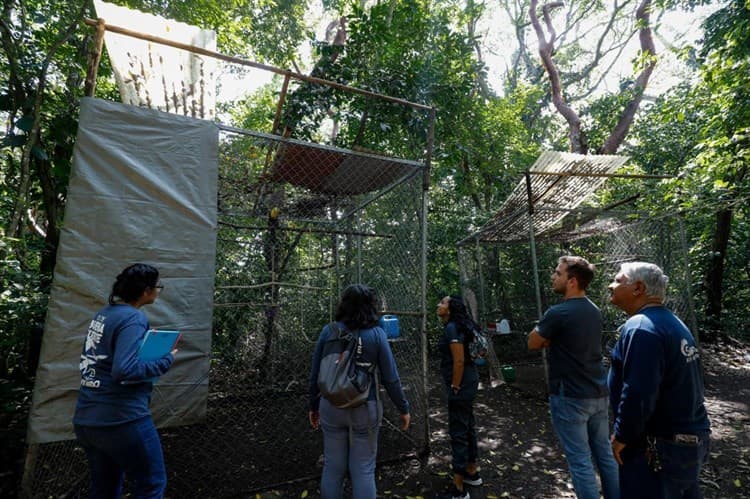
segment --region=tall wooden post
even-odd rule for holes
[[[96,26],[96,31],[94,41],[94,49],[89,53],[87,73],[85,82],[84,95],[88,97],[94,97],[96,86],[96,79],[101,58],[103,46],[106,22],[102,18],[98,18]]]

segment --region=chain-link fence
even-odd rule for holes
[[[463,287],[476,296],[480,318],[483,323],[494,324],[505,318],[510,322],[511,334],[494,336],[496,351],[501,363],[516,365],[541,362],[540,354],[527,351],[526,336],[545,309],[559,301],[550,288],[550,278],[559,257],[567,254],[583,256],[596,266],[596,277],[587,290],[588,297],[601,308],[604,320],[603,345],[606,351],[613,343],[617,329],[626,319],[624,313],[609,303],[608,285],[613,279],[621,263],[632,261],[647,261],[659,265],[670,278],[666,303],[695,332],[695,315],[692,307],[691,288],[687,263],[687,250],[681,217],[671,216],[634,218],[631,214],[627,219],[609,218],[598,218],[585,226],[573,229],[565,228],[535,238],[536,266],[533,261],[529,240],[510,243],[490,243],[468,242],[460,247],[459,256],[464,275]],[[536,293],[535,276],[539,283],[539,301]],[[539,274],[534,276],[534,267]]]
[[[381,433],[379,459],[390,459],[420,451],[425,447],[426,398],[424,389],[422,313],[423,280],[421,268],[422,234],[422,168],[412,163],[378,159],[372,156],[246,134],[227,133],[225,151],[243,150],[243,157],[262,157],[270,146],[276,159],[258,178],[239,178],[237,168],[222,170],[213,352],[209,424],[227,426],[229,430],[205,439],[202,446],[214,449],[209,455],[221,454],[225,445],[233,450],[222,479],[218,481],[214,470],[199,482],[232,483],[232,490],[265,486],[320,474],[321,435],[307,426],[307,393],[311,353],[321,327],[331,321],[339,294],[346,285],[360,281],[376,288],[385,312],[398,315],[401,335],[390,341],[416,424],[407,434],[397,429],[398,416],[389,400],[384,402],[385,420]],[[283,174],[287,183],[265,182],[264,178],[278,178]],[[257,194],[243,199],[237,188]],[[237,460],[245,476],[238,482]],[[212,442],[218,437],[226,439],[223,445]],[[244,428],[244,438],[237,439],[237,431]]]
[[[425,391],[423,314],[424,278],[422,262],[424,219],[423,167],[417,163],[289,140],[253,132],[225,129],[221,136],[219,222],[211,360],[206,420],[196,425],[170,427],[161,431],[171,497],[230,497],[320,475],[322,447],[321,433],[310,429],[307,419],[308,380],[312,350],[321,328],[331,321],[340,291],[349,283],[361,282],[376,287],[385,313],[398,315],[401,334],[390,342],[411,407],[413,427],[406,434],[398,429],[398,414],[386,396],[379,459],[386,460],[413,455],[426,449],[427,400]],[[32,497],[75,496],[86,490],[89,475],[84,454],[72,441],[31,446],[26,491]],[[154,399],[163,396],[155,384]]]
[[[384,313],[398,316],[399,336],[389,339],[411,409],[412,425],[407,434],[399,430],[396,409],[384,399],[384,420],[380,433],[379,458],[382,462],[417,454],[427,449],[427,424],[425,310],[426,264],[425,255],[426,159],[430,157],[434,111],[429,107],[332,82],[219,55],[200,48],[199,53],[257,69],[270,70],[284,77],[272,126],[265,107],[251,126],[272,132],[264,133],[220,125],[217,252],[211,353],[206,419],[198,424],[182,425],[173,419],[160,431],[167,467],[169,497],[234,497],[319,476],[322,466],[322,433],[310,429],[307,418],[308,381],[312,351],[321,328],[332,320],[339,293],[350,283],[365,283],[377,289]],[[29,445],[21,494],[30,497],[85,497],[89,476],[84,452],[71,441]],[[153,399],[165,397],[156,384]],[[130,32],[129,36],[148,40],[148,35]],[[92,59],[93,75],[99,59]]]

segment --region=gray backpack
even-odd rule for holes
[[[473,337],[468,345],[469,356],[474,363],[481,359],[485,358],[489,349],[489,340],[480,329],[475,329],[472,331]]]
[[[340,408],[352,408],[357,407],[367,402],[374,377],[375,364],[363,362],[361,358],[362,348],[362,342],[359,331],[350,332],[346,331],[342,333],[336,323],[329,324],[330,334],[323,347],[317,383],[321,396],[327,399],[334,406]]]

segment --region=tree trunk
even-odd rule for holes
[[[639,35],[641,55],[644,59],[644,65],[631,90],[631,99],[625,107],[617,123],[607,139],[597,153],[604,154],[614,154],[625,139],[632,124],[646,88],[657,61],[654,41],[650,25],[651,0],[643,0],[636,11],[636,17],[637,25],[640,26]]]
[[[539,0],[531,0],[529,10],[530,20],[539,42],[539,54],[550,81],[550,92],[553,103],[559,114],[564,117],[568,124],[569,132],[570,151],[583,154],[587,153],[589,148],[586,135],[581,126],[580,117],[565,99],[560,73],[554,60],[555,44],[557,37],[550,14],[552,10],[564,6],[563,2],[557,1],[544,4],[541,9],[544,28],[537,14]],[[604,143],[597,151],[600,154],[614,154],[625,139],[631,126],[656,63],[655,47],[650,24],[650,12],[653,0],[642,0],[636,11],[636,20],[639,31],[640,46],[643,59],[643,67],[630,91],[631,99],[625,106],[617,123]]]
[[[557,35],[552,22],[550,13],[553,9],[562,7],[565,3],[558,1],[545,4],[541,7],[548,35],[545,34],[537,14],[537,0],[531,0],[529,11],[530,19],[537,36],[539,44],[539,54],[550,81],[550,91],[555,108],[568,123],[570,148],[571,152],[586,154],[588,150],[588,146],[586,138],[582,131],[580,118],[576,111],[566,102],[563,92],[559,71],[553,59]]]
[[[722,290],[726,253],[731,232],[731,224],[733,216],[733,209],[724,209],[717,212],[716,224],[710,257],[705,278],[706,302],[706,313],[709,329],[715,330],[721,328],[722,295]]]
[[[62,207],[58,195],[58,191],[53,180],[52,165],[50,161],[44,160],[36,160],[37,174],[39,179],[42,192],[42,199],[47,221],[45,233],[45,242],[41,257],[40,266],[43,282],[43,287],[51,283],[51,277],[53,273],[56,261],[56,253],[59,242],[59,224],[61,216]]]

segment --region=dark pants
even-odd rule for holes
[[[91,478],[89,494],[90,499],[105,499],[118,498],[122,495],[123,476],[126,474],[132,483],[132,491],[135,498],[152,499],[163,498],[166,485],[166,473],[160,439],[151,417],[147,417],[120,425],[99,427],[75,425],[75,432],[79,443],[84,449],[88,459]]]
[[[702,499],[702,494],[699,487],[699,477],[701,468],[707,459],[709,448],[709,437],[704,435],[699,444],[684,444],[666,440],[658,439],[656,443],[662,471],[653,472],[648,462],[645,449],[633,449],[625,448],[622,455],[623,464],[620,468],[620,477],[621,499]]]
[[[658,475],[662,497],[666,499],[702,499],[702,494],[699,487],[699,477],[702,465],[706,462],[709,451],[709,437],[704,435],[699,444],[686,444],[663,440],[657,440],[656,444],[661,460],[662,471]]]
[[[449,433],[451,441],[452,455],[452,469],[454,473],[466,475],[466,468],[469,463],[476,463],[478,454],[473,403],[477,390],[475,386],[464,387],[456,396],[449,387],[448,394]]]

